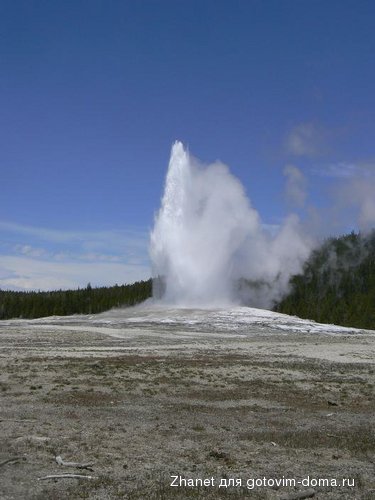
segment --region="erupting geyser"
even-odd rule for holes
[[[269,307],[286,292],[290,275],[299,271],[310,250],[310,245],[301,233],[297,216],[288,217],[275,236],[271,236],[262,226],[258,213],[251,205],[239,180],[232,175],[224,164],[218,162],[205,166],[192,157],[179,141],[172,148],[162,203],[151,236],[150,252],[153,265],[153,273],[163,284],[163,301],[173,304],[191,306],[210,306],[240,303],[261,307]]]

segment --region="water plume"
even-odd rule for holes
[[[204,165],[190,155],[181,142],[175,142],[172,148],[162,201],[151,236],[150,252],[155,280],[154,295],[170,304],[190,306],[210,306],[243,303],[258,307],[269,307],[287,291],[290,276],[300,271],[311,250],[311,242],[303,235],[297,215],[289,216],[273,236],[264,227],[257,212],[252,206],[240,181],[231,174],[227,166],[219,162],[208,165]]]

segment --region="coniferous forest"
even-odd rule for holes
[[[0,319],[17,318],[35,318],[54,315],[91,314],[102,312],[115,307],[132,306],[145,300],[151,296],[152,292],[152,279],[145,281],[140,281],[130,285],[117,285],[110,287],[103,287],[93,288],[89,283],[86,288],[75,290],[63,290],[47,292],[23,291],[4,291],[0,290]]]
[[[290,281],[290,290],[288,295],[274,307],[275,311],[281,312],[324,323],[330,323],[361,328],[375,329],[375,231],[365,236],[354,233],[336,238],[330,238],[311,254],[304,266],[303,273],[292,277]],[[43,292],[5,291],[0,289],[0,319],[21,318],[33,318],[56,315],[91,314],[102,312],[115,307],[133,306],[152,296],[152,279],[132,284],[93,288],[89,283],[86,288],[75,290],[64,290]]]
[[[300,275],[292,277],[290,284],[290,292],[280,303],[275,306],[275,310],[281,312],[321,322],[370,329],[375,329],[375,230],[366,236],[353,233],[337,238],[330,238],[320,247],[314,251],[304,266],[304,272]]]

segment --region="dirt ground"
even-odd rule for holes
[[[375,499],[375,444],[374,425],[375,333],[331,335],[273,331],[259,326],[248,335],[179,330],[173,325],[144,329],[138,324],[120,337],[110,329],[92,326],[3,322],[0,328],[0,499],[105,499],[234,498],[279,499],[312,489],[317,499]],[[64,460],[82,463],[93,462],[92,470],[58,465],[55,460],[56,455]],[[48,475],[69,473],[87,475],[93,478],[39,479]],[[196,479],[206,480],[202,487]]]

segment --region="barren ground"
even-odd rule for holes
[[[285,332],[252,326],[246,335],[178,327],[174,325],[133,325],[117,334],[115,329],[87,325],[0,322],[0,499],[105,499],[234,498],[277,499],[284,495],[313,488],[317,499],[375,499],[374,377],[375,334],[368,332],[335,335]],[[262,486],[246,489],[247,478],[295,478],[306,482],[293,486]],[[214,477],[214,487],[170,487],[172,474],[192,479]],[[66,461],[95,462],[92,471],[60,466],[54,460],[58,454]],[[64,473],[92,475],[94,479],[37,480],[46,475]],[[308,475],[310,479],[336,479],[338,486],[306,485]],[[223,488],[218,487],[222,479],[242,479],[242,486]],[[344,477],[354,482],[354,487],[340,485]]]

